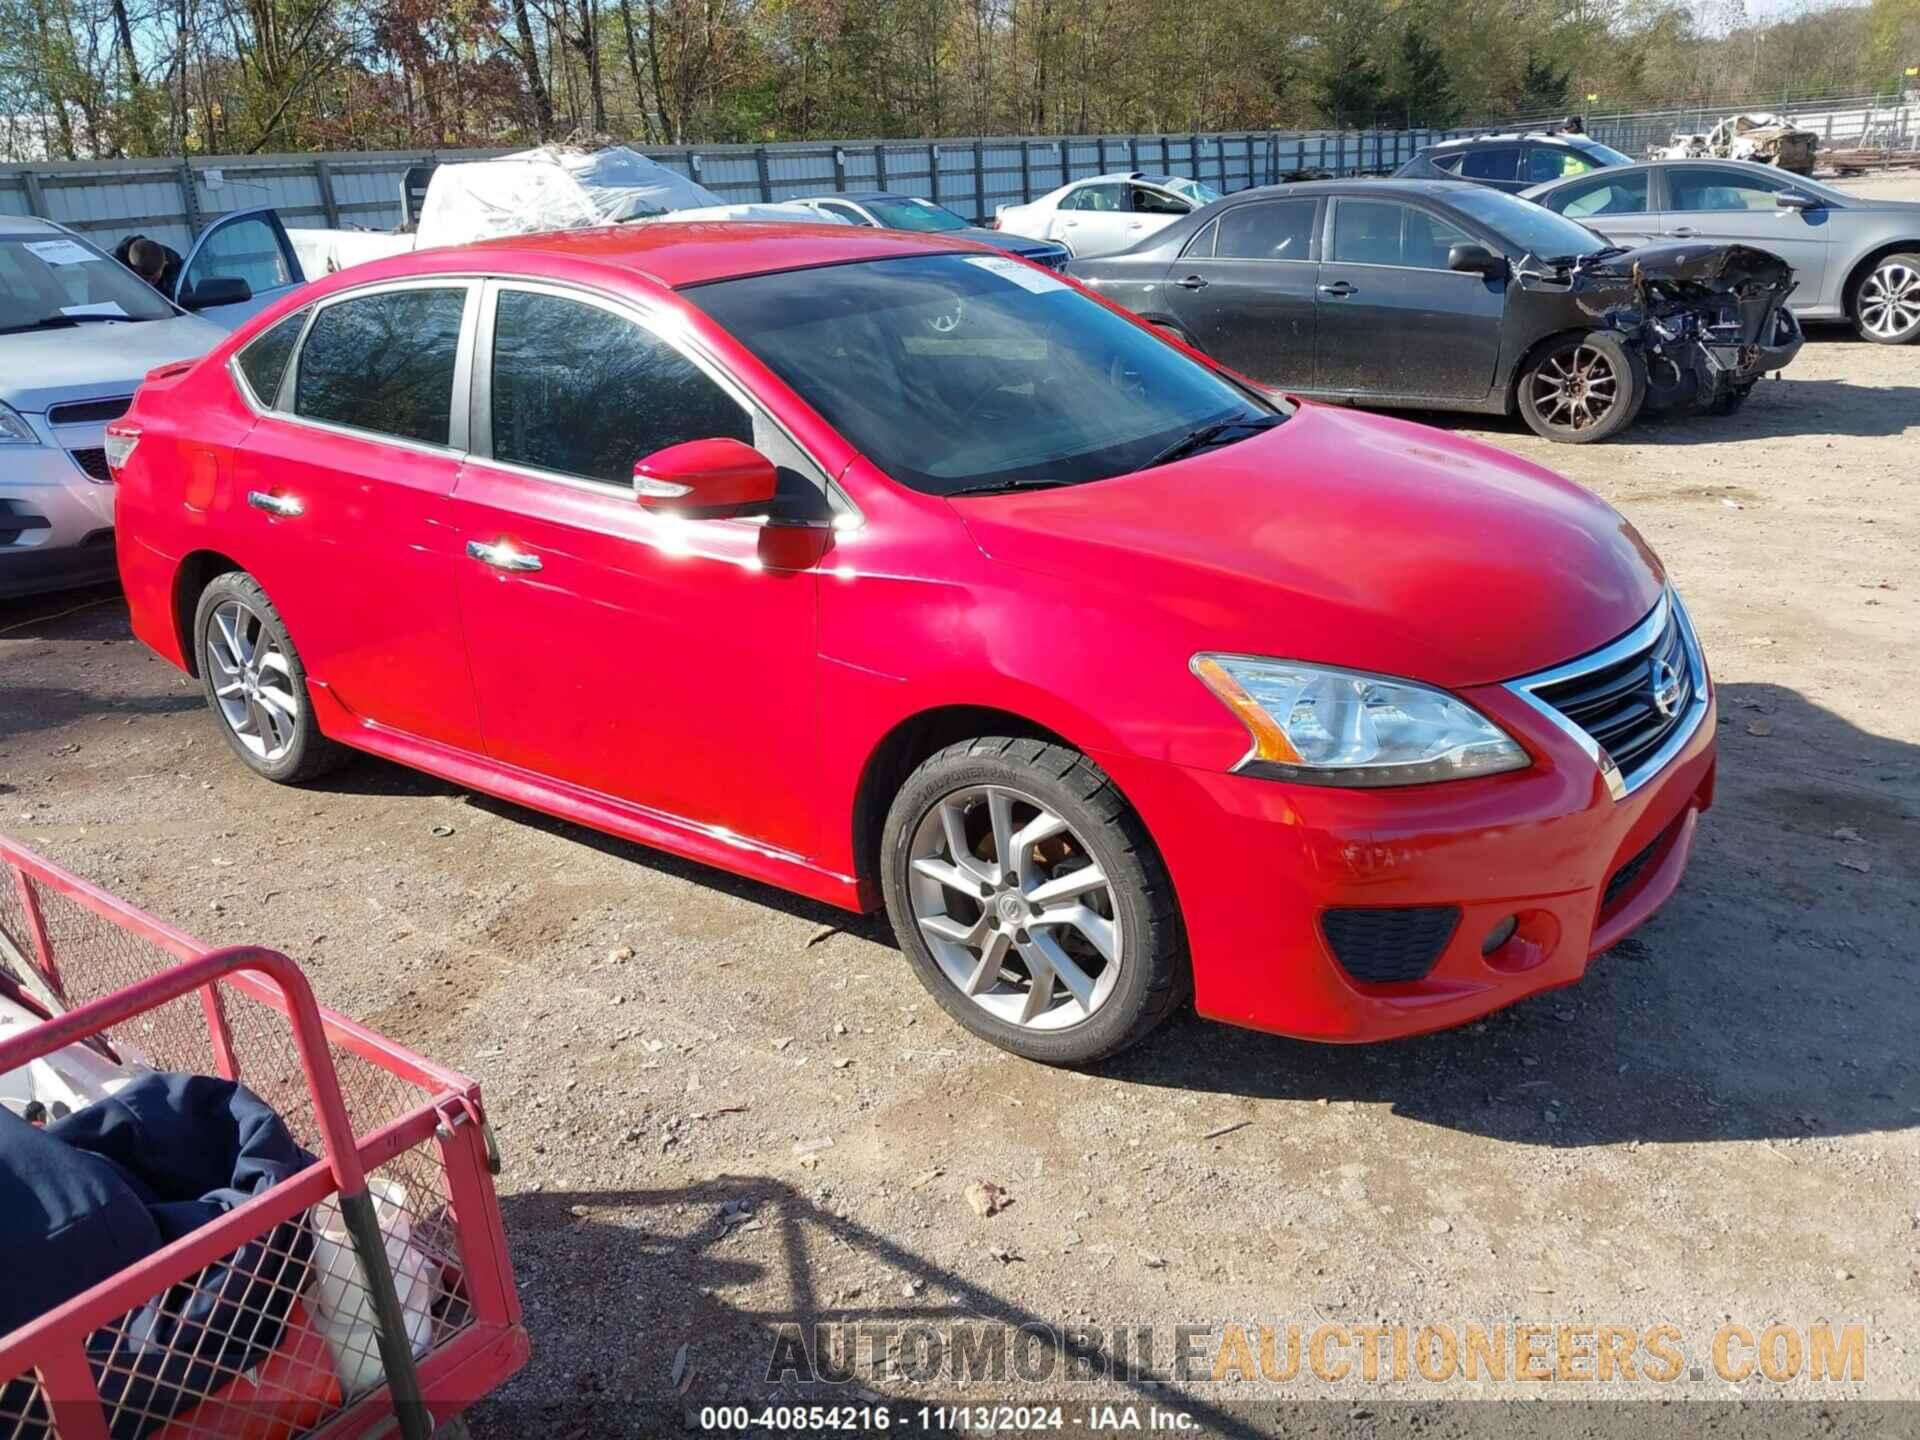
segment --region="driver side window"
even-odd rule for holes
[[[1182,215],[1190,213],[1192,206],[1187,202],[1176,197],[1148,186],[1135,185],[1128,187],[1132,210],[1139,213]]]
[[[1069,194],[1061,203],[1060,209],[1106,212],[1120,212],[1126,210],[1126,187],[1119,184],[1099,184],[1086,186]]]
[[[1549,208],[1577,220],[1593,217],[1645,213],[1648,208],[1648,171],[1617,175],[1603,175],[1585,183],[1568,186],[1542,198],[1542,202]]]
[[[1706,212],[1775,209],[1775,193],[1788,187],[1788,182],[1736,171],[1700,166],[1675,166],[1668,170],[1669,210],[1677,212]]]

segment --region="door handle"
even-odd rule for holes
[[[1683,226],[1674,228],[1669,234],[1681,238],[1690,238],[1697,235],[1697,230],[1692,227]]]
[[[1324,284],[1317,286],[1319,293],[1339,298],[1344,298],[1358,293],[1356,288],[1349,282],[1342,280],[1329,284]]]
[[[1144,221],[1137,220],[1128,224],[1127,228],[1130,230],[1138,230],[1144,228]]]
[[[296,497],[276,495],[260,491],[249,491],[246,496],[246,503],[251,507],[282,518],[294,518],[304,514],[304,503]]]
[[[1200,275],[1190,275],[1180,280],[1175,282],[1178,287],[1189,290],[1195,291],[1207,288],[1210,282]]]
[[[467,542],[467,552],[470,557],[495,568],[511,572],[530,572],[542,570],[542,563],[538,556],[517,550],[508,541],[486,542],[476,540]]]

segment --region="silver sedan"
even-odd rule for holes
[[[1745,161],[1669,160],[1614,167],[1528,189],[1524,195],[1625,245],[1697,239],[1715,244],[1742,243],[1775,253],[1793,266],[1799,285],[1789,305],[1802,320],[1849,320],[1864,339],[1885,344],[1907,343],[1920,337],[1920,204],[1850,194],[1774,168]]]

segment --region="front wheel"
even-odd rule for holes
[[[889,808],[882,841],[882,882],[889,919],[919,979],[951,1017],[976,1034],[1024,1058],[1056,1065],[1086,1065],[1135,1043],[1162,1022],[1187,991],[1187,960],[1168,874],[1145,828],[1103,772],[1083,754],[1038,740],[990,737],[959,742],[931,756],[908,777]]]
[[[1610,438],[1634,422],[1649,392],[1644,356],[1604,330],[1562,337],[1548,344],[1529,363],[1519,379],[1518,402],[1522,417],[1537,434],[1560,443],[1592,443]]]
[[[1868,341],[1883,344],[1905,344],[1920,337],[1920,253],[1898,253],[1881,258],[1857,285],[1850,307],[1857,332]]]

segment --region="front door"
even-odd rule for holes
[[[304,281],[303,270],[278,216],[272,209],[257,209],[225,215],[203,231],[182,264],[172,299],[231,330]],[[203,307],[194,301],[195,290],[209,279],[244,279],[252,292],[249,301]]]
[[[644,313],[559,287],[489,281],[477,355],[474,451],[456,485],[456,526],[461,547],[460,604],[487,751],[500,762],[798,855],[818,854],[819,825],[804,778],[815,764],[816,570],[827,517],[824,480],[792,442],[715,371],[650,328]],[[721,435],[753,444],[777,463],[783,484],[777,524],[671,516],[644,508],[633,496],[634,462],[668,445]]]
[[[1264,385],[1288,389],[1315,389],[1314,337],[1316,268],[1312,254],[1319,205],[1312,198],[1243,203],[1225,209],[1216,223],[1203,229],[1168,273],[1165,288],[1169,309],[1199,347],[1217,360]]]
[[[1674,164],[1663,169],[1665,187],[1664,232],[1670,239],[1698,239],[1717,244],[1744,244],[1778,256],[1792,267],[1799,285],[1797,296],[1802,303],[1811,303],[1822,293],[1829,249],[1829,212],[1822,208],[1804,210],[1777,205],[1777,194],[1794,188],[1794,176],[1709,164]]]
[[[1317,391],[1414,399],[1478,400],[1487,397],[1494,380],[1505,313],[1506,281],[1446,268],[1450,246],[1477,240],[1433,211],[1405,202],[1336,197],[1326,253],[1318,267],[1315,343]]]
[[[478,290],[465,281],[395,283],[331,298],[317,309],[289,369],[285,356],[306,320],[305,310],[263,333],[240,354],[241,370],[262,416],[234,453],[236,514],[251,531],[243,556],[279,610],[314,680],[357,717],[417,736],[478,751],[478,723],[454,599],[458,550],[450,524],[451,496],[466,437],[466,394],[460,358],[478,312]]]
[[[1131,245],[1137,236],[1128,228],[1136,217],[1131,213],[1129,195],[1131,187],[1125,181],[1102,181],[1081,186],[1063,198],[1054,217],[1050,238],[1062,240],[1070,246],[1076,256],[1086,258],[1112,253]]]

